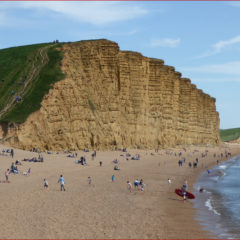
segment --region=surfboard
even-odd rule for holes
[[[188,199],[195,199],[195,195],[187,191],[186,190],[186,195]],[[183,194],[181,189],[175,189],[175,193],[180,196],[183,197]]]

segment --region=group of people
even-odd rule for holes
[[[8,150],[3,149],[2,151],[2,155],[6,155],[4,154],[9,153],[12,158],[14,157],[14,150],[12,149],[6,149]]]
[[[12,162],[9,173],[11,173],[18,174],[19,172],[17,165],[22,165],[17,159],[14,165],[14,162]],[[22,172],[24,176],[25,175],[30,175],[31,171],[31,168],[29,168],[27,172],[22,171],[24,172]]]
[[[13,165],[15,164],[13,162],[10,169],[8,168],[5,172],[5,176],[6,182],[9,182],[9,175],[10,173],[17,174],[19,173],[17,166]],[[23,174],[25,175],[29,175],[31,170],[31,169],[30,167],[26,173],[24,171]]]
[[[11,168],[11,173],[18,174],[18,169],[16,165],[15,165],[13,161],[11,166],[10,170]]]
[[[81,156],[80,160],[77,160],[77,163],[82,165],[86,165],[86,157],[85,156]]]
[[[66,191],[65,186],[65,180],[63,176],[64,175],[60,175],[60,176],[57,183],[60,183],[60,191]],[[49,185],[47,180],[48,179],[44,178],[44,188],[47,189],[48,189]]]
[[[44,160],[43,156],[39,155],[38,158],[35,157],[28,159],[29,158],[25,158],[21,161],[34,162],[44,162]]]
[[[144,191],[144,187],[145,185],[142,178],[140,181],[137,179],[135,179],[133,183],[135,190],[142,191],[142,192]],[[131,193],[133,190],[132,183],[129,181],[127,181],[128,189]]]
[[[131,181],[127,181],[127,187],[130,192],[134,191],[139,191],[144,192],[144,189],[145,185],[143,181],[143,179],[137,180],[139,179],[135,179],[132,185]],[[17,165],[21,165],[21,164],[17,159],[14,165],[14,163],[13,162],[10,168],[5,171],[5,174],[6,182],[9,182],[9,174],[12,173],[16,174],[20,172],[19,171],[17,167]],[[182,157],[182,152],[177,153],[167,152],[165,153],[168,155],[175,155],[176,157],[180,157],[182,158],[178,161],[178,165],[181,166],[185,163],[186,159],[185,157]],[[187,197],[187,182],[185,179],[181,189],[183,197],[183,200],[186,201]],[[62,174],[57,181],[60,185],[60,191],[66,191],[65,184],[65,180]],[[83,165],[86,165],[86,157],[82,156],[78,162],[79,163]],[[48,181],[45,177],[44,180],[44,189],[48,189],[49,185]],[[43,163],[43,157],[39,155],[38,160],[35,157],[30,160],[31,161],[35,162],[35,160],[39,161],[40,159]],[[198,161],[199,161],[197,156],[194,163],[193,161],[193,167],[197,167]],[[87,179],[88,184],[91,185],[92,183],[92,178],[89,176]],[[13,158],[14,154],[14,153],[13,149],[7,151]],[[208,154],[207,150],[203,154],[199,155],[203,158],[205,158]],[[96,151],[94,151],[92,155],[93,160],[96,156]],[[116,181],[115,180],[115,176],[113,174],[111,178],[112,182]],[[140,155],[138,154],[133,157],[140,160]],[[116,158],[115,160],[114,158],[113,163],[118,164],[119,162]],[[225,156],[231,156],[231,153],[230,153],[226,151]],[[116,170],[120,170],[116,164],[113,169]],[[172,181],[169,177],[168,180],[168,184],[171,185]],[[214,152],[213,157],[217,159],[217,156]],[[128,153],[126,153],[126,157],[132,156]],[[190,161],[189,163],[189,167],[192,167],[192,163]],[[102,161],[99,162],[100,167],[102,167]],[[27,174],[29,175],[31,170],[30,167]],[[224,157],[224,155],[225,154],[221,154],[221,157]],[[77,157],[77,154],[74,154],[75,157]],[[31,150],[35,152],[36,149]],[[206,170],[209,172],[210,174],[210,170]]]

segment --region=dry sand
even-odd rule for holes
[[[139,153],[142,158],[138,161],[128,160],[120,154],[126,154],[119,151],[98,152],[95,160],[91,160],[91,153],[78,152],[78,157],[86,155],[88,167],[73,163],[76,158],[67,158],[67,153],[51,154],[43,153],[45,163],[22,162],[24,166],[19,166],[20,173],[31,168],[30,177],[22,174],[9,174],[10,183],[0,183],[0,239],[12,238],[32,238],[57,239],[72,238],[89,238],[93,239],[100,238],[172,238],[186,238],[197,239],[214,237],[205,232],[194,218],[196,213],[192,201],[185,202],[174,193],[174,189],[180,187],[186,178],[191,189],[200,172],[205,171],[205,167],[216,165],[216,160],[221,158],[213,158],[213,153],[219,154],[229,148],[233,155],[240,154],[240,145],[234,144],[220,147],[187,147],[187,152],[181,151],[186,159],[186,163],[180,168],[177,163],[180,157],[165,154],[166,150],[156,151],[128,150],[130,154]],[[0,156],[0,180],[4,180],[5,169],[10,168],[12,161],[39,156],[35,153],[16,149],[13,160],[10,156]],[[136,178],[143,179],[146,185],[144,193],[140,191],[128,192],[126,180],[133,182]],[[66,192],[61,192],[57,182],[61,173],[64,177],[66,182]],[[189,168],[188,161],[194,161],[198,156],[199,162],[197,169]],[[120,171],[113,171],[114,164],[112,162],[116,157],[119,161]],[[209,150],[207,158],[203,159],[199,154],[205,150]],[[49,183],[49,189],[43,189],[43,181],[45,177]],[[92,185],[88,185],[88,176],[92,177]],[[111,176],[115,174],[115,181],[111,182]],[[172,179],[172,185],[168,185],[168,178]],[[10,148],[0,145],[0,150]],[[99,161],[103,161],[103,166],[99,167]],[[194,149],[200,150],[193,155]],[[171,151],[180,152],[179,148]],[[224,157],[221,161],[227,160]]]

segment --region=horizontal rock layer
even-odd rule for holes
[[[41,149],[61,150],[90,148],[95,149],[107,149],[128,147],[155,148],[189,144],[216,144],[220,143],[219,130],[219,117],[215,105],[215,99],[204,93],[191,83],[189,79],[181,78],[181,73],[175,71],[174,67],[166,66],[162,60],[144,57],[139,53],[127,51],[120,51],[117,43],[106,40],[97,40],[95,41],[82,41],[63,45],[63,54],[62,69],[66,76],[64,80],[57,82],[43,100],[41,109],[30,116],[24,124],[8,129],[5,138],[8,143],[17,147],[28,149],[34,147]]]

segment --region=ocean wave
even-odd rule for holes
[[[222,169],[226,169],[227,167],[227,165],[220,165],[219,168]]]
[[[219,176],[222,177],[226,176],[226,172],[221,170],[220,170],[217,172],[221,175]]]
[[[216,211],[213,207],[211,203],[211,198],[210,198],[205,202],[205,206],[209,209],[207,210],[214,212],[214,214],[219,215],[220,217],[221,214]]]
[[[215,177],[211,177],[211,181],[212,180],[216,182],[219,180],[219,176],[213,176]]]
[[[209,191],[205,190],[205,194],[206,193],[210,195],[213,194]]]

